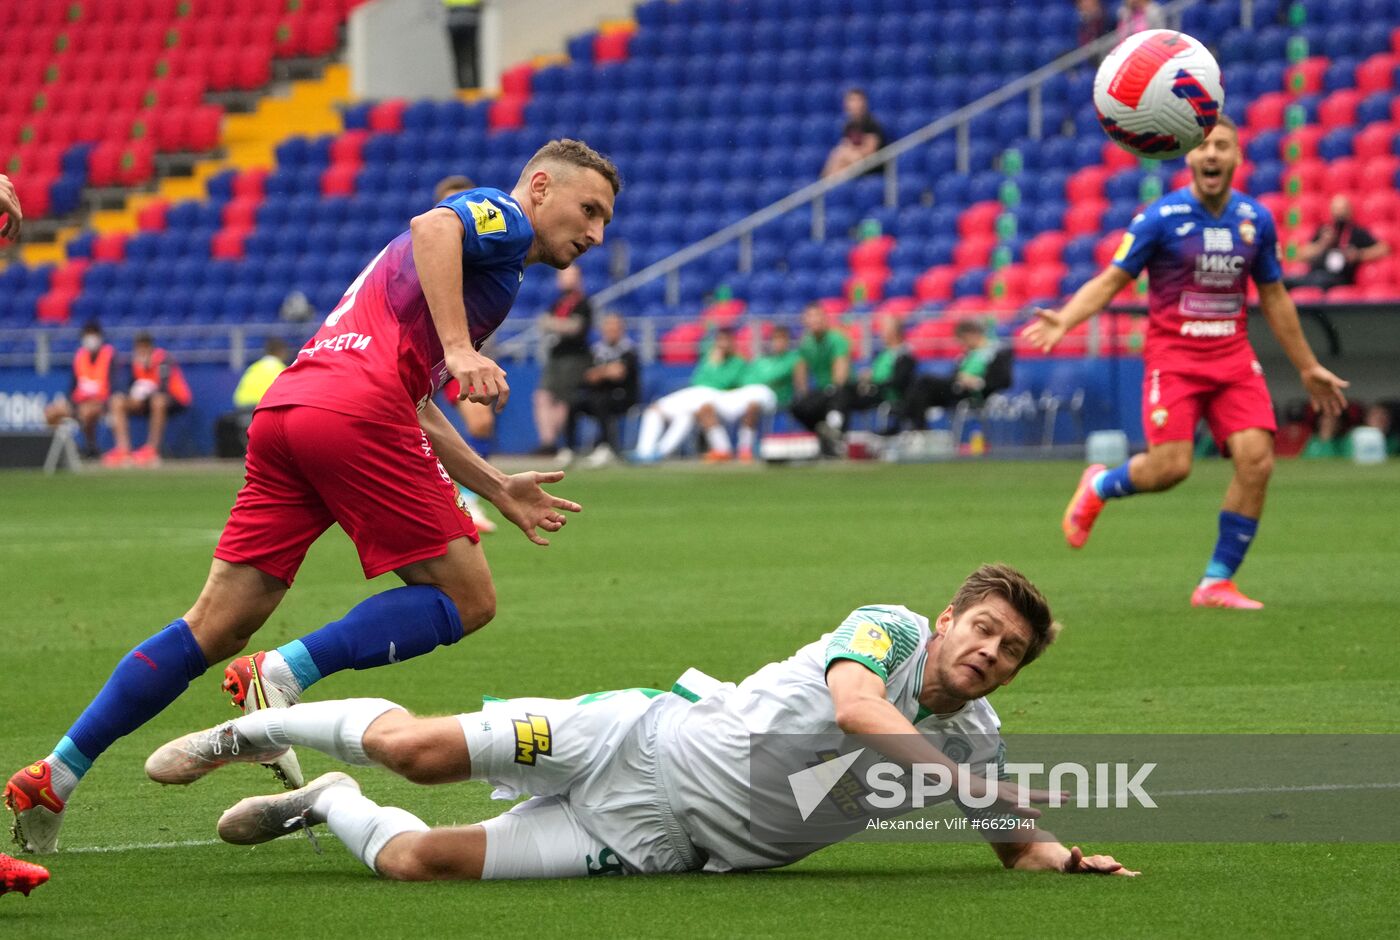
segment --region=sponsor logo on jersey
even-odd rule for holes
[[[1242,202],[1237,205],[1236,213],[1239,217],[1247,219],[1255,219],[1259,216],[1253,206],[1247,203]]]
[[[337,352],[345,350],[366,350],[372,341],[372,336],[351,331],[329,338],[319,340],[299,351],[298,356],[312,357],[318,352]]]
[[[853,652],[870,657],[876,660],[883,660],[888,653],[892,645],[892,641],[889,635],[882,627],[872,624],[858,626],[849,647]]]
[[[1159,429],[1164,427],[1168,421],[1169,413],[1167,408],[1163,407],[1156,407],[1150,413],[1150,419],[1153,425]]]
[[[1238,275],[1244,268],[1244,257],[1237,255],[1198,255],[1196,261],[1196,269],[1198,273]]]
[[[1234,252],[1234,247],[1232,233],[1229,228],[1208,227],[1203,230],[1205,252]]]
[[[1237,323],[1233,320],[1223,321],[1186,321],[1182,323],[1179,334],[1186,337],[1205,338],[1212,338],[1232,336],[1237,333]]]
[[[1188,221],[1177,227],[1174,231],[1177,236],[1180,237],[1187,235],[1194,227],[1195,223],[1190,221]]]
[[[1251,361],[1251,368],[1254,373],[1259,376],[1263,376],[1264,371],[1259,361],[1256,359]]]
[[[1131,232],[1125,233],[1121,242],[1112,259],[1115,262],[1124,260],[1130,252],[1136,237]]]
[[[549,756],[552,752],[552,731],[548,717],[527,713],[523,719],[513,719],[516,741],[516,747],[514,759],[515,763],[534,766],[539,756]]]
[[[817,761],[808,763],[806,769],[788,775],[788,781],[802,819],[806,821],[819,806],[828,799],[846,819],[860,819],[868,814],[861,801],[870,791],[850,769],[866,749],[860,748],[844,755],[835,750],[823,750],[816,753]]]
[[[476,234],[481,235],[497,232],[503,232],[507,229],[504,215],[500,209],[487,199],[477,202],[467,201],[467,205],[473,217]]]
[[[1238,229],[1241,239],[1248,245],[1252,245],[1256,237],[1256,227],[1252,222],[1245,220],[1239,224]]]
[[[1179,203],[1177,204],[1165,205],[1160,207],[1159,212],[1162,217],[1169,217],[1176,214],[1186,214],[1190,212],[1192,208],[1187,204]]]

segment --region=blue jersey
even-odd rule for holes
[[[411,232],[405,231],[390,242],[360,274],[314,336],[299,353],[296,361],[279,376],[261,403],[261,407],[302,404],[381,421],[416,425],[418,408],[447,381],[443,350],[414,264]],[[514,199],[498,189],[478,188],[455,194],[438,205],[456,212],[464,227],[462,250],[462,289],[470,338],[478,349],[505,319],[518,293],[527,254],[534,237],[532,225]]]
[[[1149,326],[1144,358],[1155,364],[1170,367],[1174,361],[1191,364],[1249,352],[1245,316],[1248,277],[1260,285],[1281,280],[1275,223],[1268,209],[1250,197],[1233,191],[1220,217],[1209,213],[1187,187],[1165,195],[1134,218],[1112,262],[1134,278],[1146,267],[1149,279]]]

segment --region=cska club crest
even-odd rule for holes
[[[1241,239],[1247,244],[1253,244],[1256,236],[1256,226],[1248,220],[1244,220],[1239,225],[1238,229]]]

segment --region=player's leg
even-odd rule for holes
[[[105,402],[99,399],[86,399],[77,405],[77,417],[85,438],[87,455],[94,455],[98,454],[98,442],[97,427],[105,409]]]
[[[705,437],[707,445],[707,459],[713,461],[729,460],[732,456],[732,444],[727,430],[720,416],[716,402],[712,401],[703,404],[696,412],[696,420]],[[734,395],[736,392],[729,392],[724,395]]]
[[[131,409],[131,402],[127,395],[117,392],[111,396],[108,406],[109,419],[114,441],[114,448],[104,456],[104,461],[110,464],[120,464],[128,458],[131,449],[130,444],[128,413]]]
[[[159,391],[152,393],[148,401],[148,409],[149,417],[146,443],[142,450],[148,451],[153,455],[158,455],[163,443],[163,438],[170,410],[171,401],[168,395]]]
[[[658,459],[660,452],[660,443],[668,424],[679,410],[678,404],[684,401],[689,388],[684,388],[661,397],[652,403],[645,409],[641,419],[635,456],[638,460],[647,461]]]
[[[713,400],[717,392],[712,389],[692,386],[667,397],[664,410],[668,421],[665,431],[657,445],[657,455],[662,458],[670,457],[689,440],[695,429],[696,413],[703,405]]]

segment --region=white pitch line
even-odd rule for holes
[[[73,848],[66,848],[61,850],[61,854],[77,854],[112,853],[139,850],[148,850],[206,846],[222,844],[220,839],[201,839],[199,840],[186,840],[167,842],[135,843],[105,846],[84,846]]]

